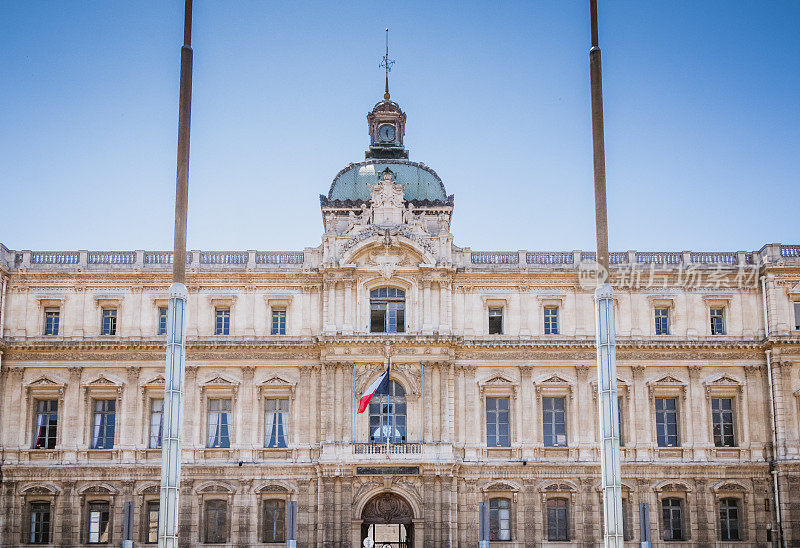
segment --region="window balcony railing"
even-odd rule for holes
[[[414,454],[422,454],[423,450],[423,444],[419,442],[388,443],[384,442],[383,443],[377,442],[373,443],[369,442],[353,442],[354,454],[359,455],[391,455]]]

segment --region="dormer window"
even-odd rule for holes
[[[370,292],[370,331],[374,333],[401,333],[405,331],[405,292],[401,289],[390,287],[377,288]]]

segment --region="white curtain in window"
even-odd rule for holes
[[[209,412],[208,440],[208,447],[216,447],[218,444],[218,437],[219,423],[220,413],[216,412]]]
[[[47,434],[45,425],[48,414],[42,413],[37,415],[37,427],[36,434],[37,438],[34,442],[38,445],[41,440],[41,444],[46,444],[46,434]]]
[[[154,449],[161,447],[163,422],[163,410],[164,400],[157,399],[152,400],[150,434],[150,448]]]
[[[101,432],[102,422],[103,416],[101,411],[102,409],[102,402],[98,401],[95,404],[94,424],[93,433],[93,448],[98,448],[100,444],[101,436]]]

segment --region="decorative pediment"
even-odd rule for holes
[[[101,374],[98,378],[94,380],[87,383],[87,386],[94,387],[118,386],[122,386],[123,382],[111,379]]]
[[[479,382],[479,385],[512,385],[516,382],[506,377],[501,374],[497,374]]]
[[[48,484],[35,484],[24,487],[19,490],[22,495],[48,495],[52,496],[60,493],[60,490],[56,487],[52,485]]]
[[[90,484],[78,490],[78,493],[82,495],[112,495],[118,492],[115,488],[107,484]]]
[[[290,392],[293,394],[296,388],[296,381],[290,380],[280,375],[273,375],[266,378],[256,385],[262,392],[266,391],[268,392],[273,391]]]
[[[728,481],[724,480],[718,482],[711,486],[712,491],[717,492],[746,492],[749,490],[745,487],[737,482]]]
[[[36,390],[47,391],[51,390],[56,391],[61,391],[65,388],[65,383],[54,379],[47,375],[41,375],[26,385],[27,390]]]
[[[577,489],[572,483],[563,481],[557,481],[555,482],[546,482],[539,487],[542,492],[575,492]]]
[[[289,489],[282,485],[271,483],[262,486],[256,489],[256,492],[261,493],[274,493],[287,494],[291,492]]]
[[[683,386],[687,383],[670,375],[666,375],[646,383],[651,386]]]
[[[197,493],[208,494],[231,494],[235,493],[235,489],[228,485],[220,482],[205,482],[197,487],[195,490]]]
[[[707,386],[740,386],[742,383],[735,378],[726,374],[722,374],[711,378],[707,380],[703,383]]]
[[[215,375],[201,383],[201,389],[216,388],[222,388],[237,389],[239,384],[238,380],[227,375],[221,374],[213,374]]]
[[[160,494],[160,484],[154,484],[139,490],[139,494],[146,495],[156,495]]]
[[[680,481],[670,480],[664,480],[654,485],[653,489],[658,492],[690,492],[691,490],[688,485]]]
[[[538,387],[563,387],[572,386],[573,382],[566,378],[558,374],[550,374],[541,376],[534,380],[534,384]]]
[[[510,492],[519,491],[519,487],[508,483],[502,482],[494,482],[496,483],[491,483],[484,487],[483,491],[487,492],[494,491],[501,491]]]
[[[163,387],[165,384],[165,378],[163,374],[159,374],[149,380],[145,383],[145,386],[156,386]]]

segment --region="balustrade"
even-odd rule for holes
[[[136,255],[135,251],[90,251],[88,254],[88,264],[134,264],[136,259]]]
[[[300,251],[258,251],[256,254],[256,264],[303,264],[304,253]]]
[[[475,264],[519,264],[519,254],[516,252],[471,252],[471,262]]]
[[[526,252],[526,260],[527,264],[569,264],[573,263],[573,252]]]

